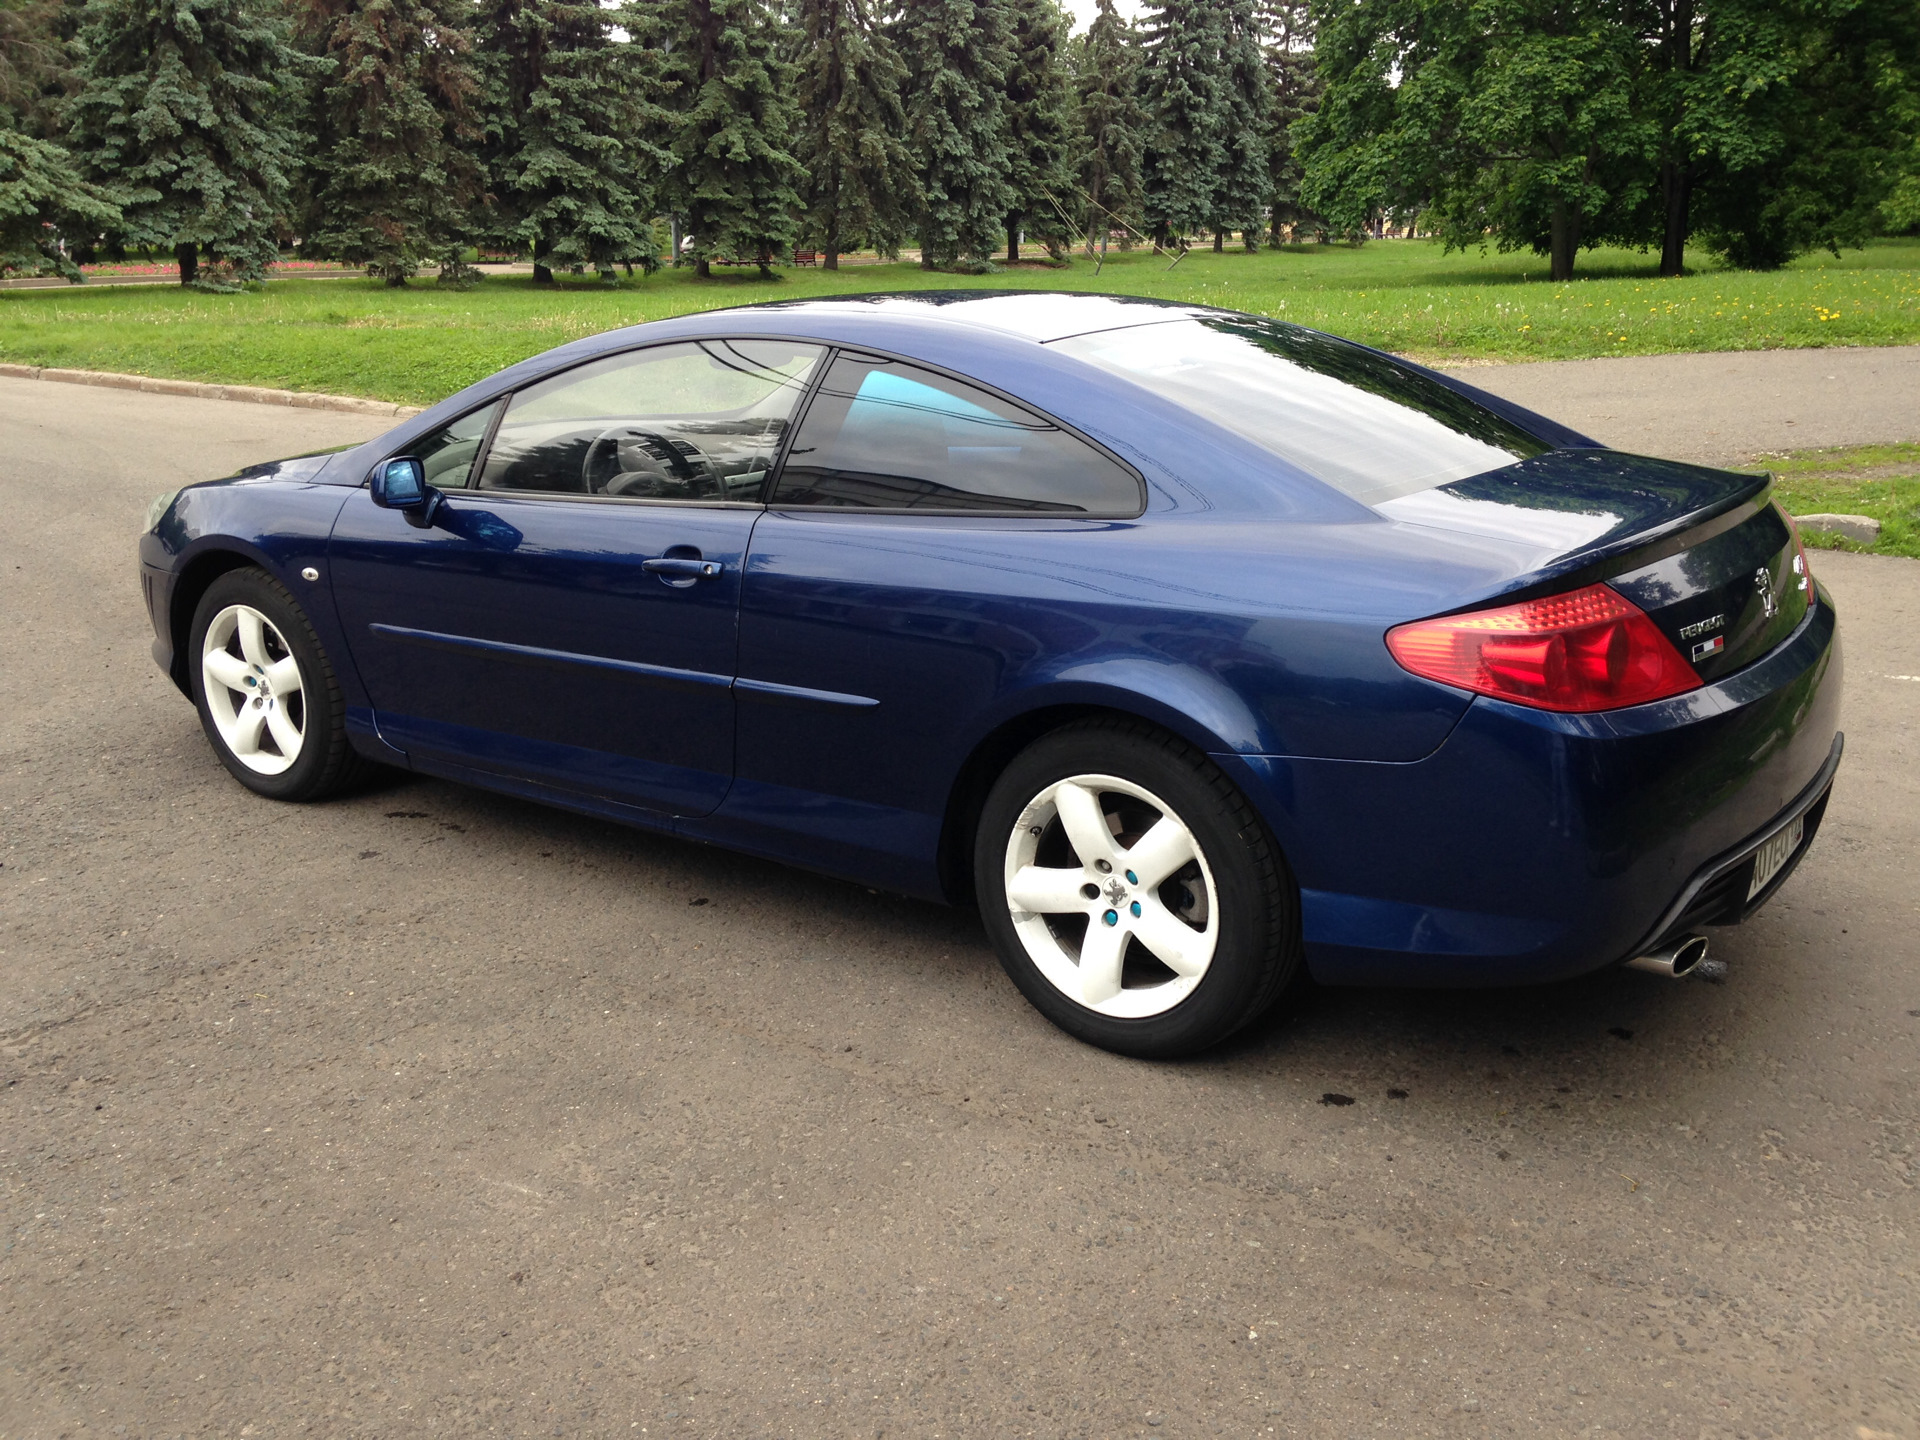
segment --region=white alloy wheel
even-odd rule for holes
[[[223,743],[239,763],[262,775],[281,775],[298,760],[305,737],[306,709],[302,673],[283,635],[270,619],[249,605],[233,604],[216,613],[206,630],[200,659],[206,707]]]
[[[1183,1002],[1201,982],[1214,958],[1220,908],[1212,874],[1192,832],[1165,802],[1132,781],[1088,773],[1053,782],[1025,805],[1006,845],[1005,892],[1016,934],[1041,974],[1066,997],[1107,1017],[1135,1020],[1161,1014]]]

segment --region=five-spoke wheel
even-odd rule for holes
[[[1166,802],[1136,783],[1111,775],[1075,775],[1048,786],[1025,808],[1006,843],[1005,888],[1011,919],[1029,957],[1052,985],[1081,1004],[1106,1016],[1138,1018],[1163,1013],[1187,998],[1208,972],[1219,936],[1215,885],[1190,830]]]
[[[975,844],[975,882],[983,919],[1009,974],[1035,1006],[1068,1031],[1104,1048],[1145,1057],[1167,1057],[1204,1049],[1259,1016],[1298,968],[1297,898],[1279,852],[1242,795],[1207,756],[1144,724],[1116,719],[1085,722],[1046,735],[1010,763],[987,796]]]
[[[201,643],[201,673],[207,708],[218,734],[230,752],[247,768],[264,775],[280,775],[298,760],[303,745],[306,716],[301,670],[282,633],[267,616],[247,604],[232,604],[214,614]]]
[[[281,583],[260,569],[240,568],[219,575],[200,597],[188,636],[192,688],[205,732],[226,769],[252,790],[272,798],[299,801],[318,799],[351,782],[364,767],[346,740],[344,705],[332,667],[305,611]]]

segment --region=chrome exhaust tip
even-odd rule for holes
[[[1627,962],[1627,967],[1673,979],[1682,979],[1694,973],[1706,960],[1709,942],[1706,936],[1690,933],[1650,953],[1633,958]]]

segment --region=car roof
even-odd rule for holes
[[[965,325],[1043,343],[1088,333],[1199,316],[1234,313],[1211,307],[1144,297],[1050,291],[951,290],[857,294],[781,301],[702,312],[698,318],[713,322],[716,328],[736,328],[743,318],[770,316],[809,320],[830,328],[853,319],[880,318],[899,322]]]

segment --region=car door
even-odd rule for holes
[[[739,824],[805,833],[822,867],[886,875],[906,890],[926,889],[925,875],[888,866],[907,854],[931,857],[960,734],[1033,657],[1097,645],[1106,632],[1099,608],[1126,602],[1130,523],[1144,506],[1144,482],[1112,456],[1047,419],[967,382],[899,361],[841,352],[829,367],[789,450],[768,511],[755,529],[742,601],[737,780],[725,814]]]
[[[733,774],[735,660],[742,567],[766,477],[820,350],[781,342],[700,340],[607,356],[528,386],[423,442],[416,451],[446,499],[425,529],[357,493],[337,519],[330,552],[336,600],[382,736],[424,769],[517,777],[547,787],[680,815],[706,815],[721,802]]]

